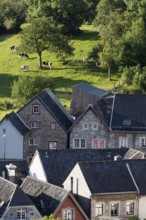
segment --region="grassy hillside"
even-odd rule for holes
[[[38,67],[38,59],[36,54],[29,54],[30,59],[26,59],[22,58],[20,60],[17,52],[12,52],[9,47],[14,45],[19,46],[20,40],[18,35],[6,35],[0,36],[0,48],[1,52],[0,59],[0,120],[7,112],[4,105],[5,101],[12,101],[11,96],[11,86],[13,82],[18,76],[23,74],[28,75],[36,76],[37,74],[48,75],[54,83],[55,92],[60,101],[64,104],[69,108],[72,89],[71,90],[72,85],[82,82],[88,83],[94,86],[108,90],[113,90],[114,86],[118,79],[118,74],[113,74],[110,82],[107,77],[107,72],[101,72],[95,68],[95,62],[90,59],[88,65],[83,65],[82,60],[83,57],[87,56],[88,52],[91,52],[93,47],[95,47],[98,43],[98,39],[96,31],[90,26],[86,25],[82,27],[83,33],[76,37],[71,38],[71,40],[75,49],[73,57],[68,58],[66,64],[65,64],[57,58],[56,58],[55,54],[46,52],[43,55],[43,61],[50,61],[54,64],[52,70],[45,69],[41,71]],[[20,72],[20,65],[29,65],[31,69],[27,72]]]

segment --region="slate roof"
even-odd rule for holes
[[[120,161],[100,162],[79,162],[79,165],[83,173],[85,179],[89,188],[90,189],[92,194],[98,194],[115,193],[125,193],[136,192],[140,194],[141,195],[146,195],[146,171],[145,173],[146,167],[146,161],[144,158],[143,160],[139,159],[137,160],[124,160]]]
[[[1,218],[5,211],[8,206],[12,206],[33,205],[33,203],[31,201],[17,185],[13,184],[13,183],[6,180],[1,177],[0,178],[0,216]]]
[[[39,150],[37,151],[41,160],[42,165],[46,174],[47,180],[49,182],[55,185],[62,186],[62,184],[77,162],[82,161],[100,161],[113,160],[115,155],[119,155],[123,158],[126,153],[128,150],[128,148],[121,148],[117,149],[82,149],[62,150],[50,150],[44,151],[46,150]]]
[[[49,183],[44,182],[40,180],[38,180],[28,176],[24,181],[21,186],[21,189],[26,193],[36,206],[42,215],[42,216],[47,215],[54,213],[57,208],[63,201],[66,197],[68,194],[70,192],[60,187],[53,185]]]
[[[85,83],[81,83],[77,84],[71,87],[73,88],[85,91],[91,94],[96,95],[100,97],[104,96],[108,94],[108,92],[102,89],[97,88]]]
[[[13,112],[10,112],[12,113],[6,115],[2,120],[1,122],[5,119],[7,120],[8,118],[11,122],[22,135],[26,134],[27,133],[31,130],[22,119],[21,119],[17,113]]]
[[[146,131],[146,110],[145,112],[146,106],[146,95],[144,94],[116,94],[114,99],[113,102],[113,111],[111,117],[111,126],[112,130],[122,130],[141,131]],[[124,120],[129,120],[129,125],[124,124]]]

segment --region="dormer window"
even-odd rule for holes
[[[124,118],[123,121],[123,125],[126,126],[131,126],[131,119],[129,118]]]
[[[40,112],[40,105],[39,104],[35,104],[33,105],[32,106],[32,114],[39,114]]]

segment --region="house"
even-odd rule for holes
[[[80,116],[76,119],[74,123],[69,130],[70,132],[70,148],[116,148],[126,147],[135,149],[145,151],[146,147],[146,110],[145,112],[146,104],[146,94],[116,94],[104,97],[96,101],[93,105],[89,105]],[[82,146],[80,145],[82,141]]]
[[[125,160],[119,161],[97,162],[96,161],[90,162],[81,162],[77,163],[66,179],[63,184],[65,189],[72,191],[80,205],[84,209],[91,220],[96,219],[104,220],[111,219],[121,219],[125,220],[132,216],[139,216],[141,220],[144,220],[146,215],[146,190],[145,186],[146,182],[146,175],[145,171],[146,167],[146,159],[142,160]]]
[[[108,92],[102,89],[97,88],[85,83],[80,83],[78,84],[73,86],[72,89],[72,98],[70,108],[71,112],[75,113],[82,112],[89,104],[93,104],[96,101],[102,97],[107,96],[105,95],[109,94]]]
[[[57,219],[57,217],[61,219],[68,220],[68,219],[81,220],[89,220],[89,219],[84,212],[70,191],[64,189],[60,187],[45,182],[28,176],[24,181],[21,186],[21,188],[32,201],[35,205],[43,217],[44,216],[50,216],[52,213]]]
[[[54,185],[61,186],[66,178],[69,174],[77,162],[82,161],[99,161],[114,160],[114,157],[118,155],[120,158],[124,158],[125,155],[128,150],[128,148],[123,148],[119,149],[92,149],[94,150],[86,149],[62,150],[45,150],[47,151],[41,150],[37,150],[34,155],[32,160],[29,166],[29,172],[30,176],[31,176]]]
[[[39,219],[41,218],[41,215],[35,206],[30,199],[23,191],[19,186],[1,177],[0,178],[0,219],[4,220],[21,219],[26,219],[31,220],[32,218]]]
[[[30,128],[20,117],[17,113],[13,112],[10,112],[12,113],[6,115],[2,120],[0,123],[0,158],[3,159],[23,159],[24,155],[23,156],[24,148],[23,150],[24,137],[29,131],[30,133]]]
[[[1,133],[0,142],[0,158],[22,159],[23,158],[31,159],[36,149],[64,149],[68,148],[69,140],[68,134],[68,130],[72,124],[74,120],[73,118],[61,104],[54,95],[49,88],[43,91],[35,96],[25,105],[16,113],[12,112],[4,117],[0,124],[0,135]]]

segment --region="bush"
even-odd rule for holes
[[[132,217],[128,217],[128,220],[140,220],[138,216],[130,216]]]

